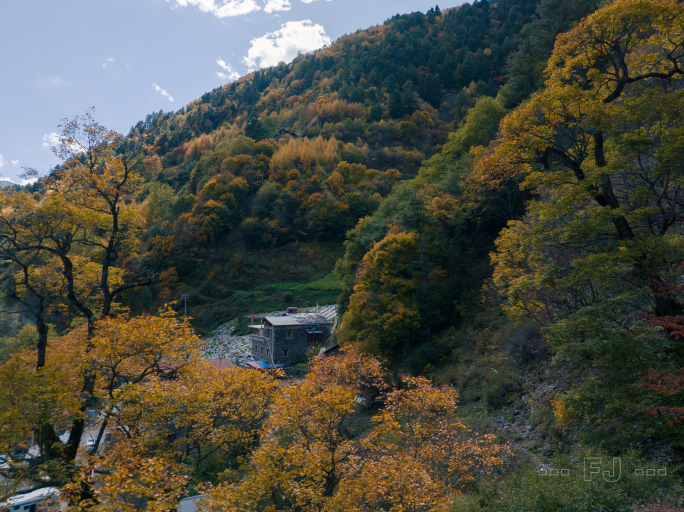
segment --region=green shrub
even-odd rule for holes
[[[38,340],[38,334],[34,325],[25,325],[20,330],[16,337],[12,337],[0,338],[0,362],[5,362],[16,352],[25,347],[35,346]]]
[[[651,497],[648,501],[637,506],[631,512],[684,512],[684,498],[675,498],[668,496],[662,497]]]
[[[561,429],[554,416],[553,409],[549,406],[541,403],[530,415],[530,419],[535,425],[538,431],[539,431],[546,436],[557,439],[561,436]]]
[[[307,374],[309,369],[308,363],[304,362],[293,365],[288,369],[288,373],[293,376],[303,376]]]
[[[455,498],[450,508],[449,507],[449,512],[480,512],[485,509],[481,508],[476,497],[464,495]]]
[[[499,497],[492,505],[492,510],[504,512],[570,512],[625,511],[644,502],[652,496],[665,493],[674,496],[681,496],[683,489],[668,467],[666,476],[639,476],[635,474],[635,469],[662,468],[662,464],[646,461],[631,453],[622,456],[619,477],[616,482],[608,482],[599,474],[588,474],[590,481],[585,481],[584,458],[595,457],[602,459],[601,472],[612,470],[612,458],[604,453],[586,452],[578,454],[573,461],[567,457],[556,457],[553,461],[552,468],[559,470],[557,476],[543,475],[536,469],[513,471],[506,475],[501,483]],[[569,475],[560,474],[562,469],[569,469]]]

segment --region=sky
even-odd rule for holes
[[[206,93],[253,70],[292,60],[300,52],[305,53],[329,44],[340,36],[381,23],[392,16],[416,11],[425,12],[436,4],[437,0],[0,0],[0,178],[22,183],[23,167],[34,168],[43,175],[60,162],[50,149],[56,139],[61,120],[79,115],[94,106],[96,120],[106,127],[126,134],[132,126],[152,112],[177,110]],[[442,9],[461,4],[464,0],[450,0],[438,3]]]

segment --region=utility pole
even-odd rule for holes
[[[189,295],[188,294],[184,294],[181,296],[181,300],[184,300],[185,306],[185,315],[183,316],[187,317],[187,300],[189,297]]]

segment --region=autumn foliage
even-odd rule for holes
[[[373,510],[380,507],[393,511],[422,511],[446,509],[465,484],[482,472],[489,472],[500,466],[509,448],[496,444],[492,435],[479,435],[469,430],[455,418],[457,395],[453,389],[436,387],[424,378],[405,377],[399,389],[389,387],[378,359],[349,350],[340,356],[317,360],[303,382],[281,388],[261,434],[262,442],[247,465],[244,478],[236,482],[228,482],[208,490],[205,502],[209,510]],[[379,412],[370,418],[358,397],[383,403]]]

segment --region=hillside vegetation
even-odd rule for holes
[[[501,96],[506,106],[512,106],[541,84],[541,73],[557,33],[567,29],[592,7],[592,2],[539,2],[528,0],[508,0],[494,4],[484,1],[451,9],[396,16],[378,26],[343,37],[328,48],[297,58],[290,64],[262,70],[213,91],[176,112],[152,114],[132,128],[120,151],[143,147],[146,186],[137,199],[145,219],[143,266],[164,274],[150,293],[132,295],[127,299],[134,312],[149,311],[188,292],[191,296],[189,303],[196,328],[202,331],[251,308],[233,293],[273,282],[312,281],[328,274],[342,253],[342,241],[359,220],[374,213],[396,184],[414,178],[424,160],[437,153],[479,98]],[[483,133],[471,122],[471,133],[461,142],[461,150],[467,152],[469,144],[486,142],[497,131],[495,122]],[[311,306],[319,298],[299,294],[298,299]],[[282,129],[301,137],[271,138]],[[267,301],[280,302],[281,296],[271,296]]]

